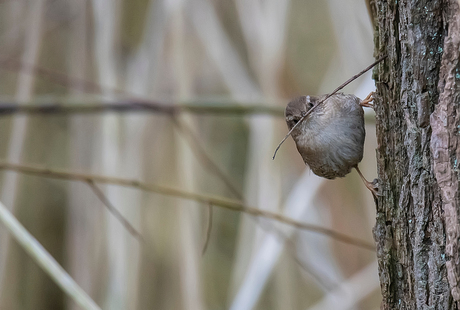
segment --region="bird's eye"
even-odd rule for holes
[[[289,124],[289,127],[292,128],[299,122],[299,119],[297,118],[293,119],[292,118]]]
[[[308,108],[308,110],[312,108],[314,105],[314,101],[316,100],[314,100],[309,96],[307,96],[306,99],[306,104]]]

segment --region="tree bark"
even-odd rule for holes
[[[459,62],[460,40],[460,12],[457,0],[387,1],[376,0],[369,3],[374,16],[376,57],[386,54],[388,58],[374,69],[377,91],[375,97],[378,147],[377,152],[379,191],[380,195],[377,200],[377,215],[374,237],[376,241],[382,296],[381,309],[458,309],[460,298],[460,257],[458,243],[460,236],[460,218],[459,179],[460,151],[458,147],[460,122],[460,71]]]

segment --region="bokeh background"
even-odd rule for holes
[[[181,113],[174,117],[153,112],[55,115],[1,115],[0,120],[0,154],[2,162],[29,164],[54,169],[132,179],[198,193],[241,200],[248,206],[285,215],[298,221],[319,225],[373,243],[372,230],[376,211],[372,198],[355,171],[344,178],[330,181],[315,177],[305,165],[289,138],[272,161],[273,150],[287,132],[281,109],[295,96],[327,93],[373,62],[372,25],[363,0],[62,0],[1,0],[0,8],[0,103],[32,105],[55,103],[80,105],[129,102],[132,98],[167,104],[222,106],[266,105],[278,109],[279,113],[250,115]],[[379,309],[380,296],[375,252],[337,241],[323,234],[302,230],[271,220],[179,198],[112,185],[98,185],[112,205],[143,235],[141,243],[108,210],[88,184],[69,180],[58,180],[38,175],[31,176],[3,170],[0,174],[0,200],[38,240],[102,309]],[[9,235],[4,227],[0,225],[0,309],[80,309]],[[374,115],[372,111],[366,111],[366,147],[361,169],[370,181],[376,176]],[[363,98],[375,88],[370,72],[344,89]],[[211,214],[213,222],[208,239],[209,223]]]

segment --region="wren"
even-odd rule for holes
[[[351,170],[355,168],[368,189],[376,196],[377,192],[376,186],[364,178],[358,167],[358,163],[362,160],[365,136],[364,117],[363,107],[372,107],[372,93],[363,100],[351,94],[337,93],[328,98],[324,95],[319,97],[309,96],[303,96],[293,99],[287,106],[285,112],[285,120],[290,131],[307,112],[318,102],[324,100],[321,104],[316,107],[291,133],[297,148],[304,161],[316,175],[329,179],[346,176]]]

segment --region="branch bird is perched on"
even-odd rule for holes
[[[319,101],[324,101],[293,130],[291,134],[298,150],[304,161],[316,175],[329,179],[333,179],[337,177],[343,177],[350,172],[352,168],[356,168],[365,185],[374,195],[378,194],[375,186],[363,177],[357,165],[362,160],[365,135],[363,107],[373,107],[371,103],[373,99],[371,93],[366,99],[362,100],[352,94],[336,93],[328,98],[324,95],[319,97],[307,96],[298,97],[288,104],[285,111],[285,119],[290,131],[302,117]]]

